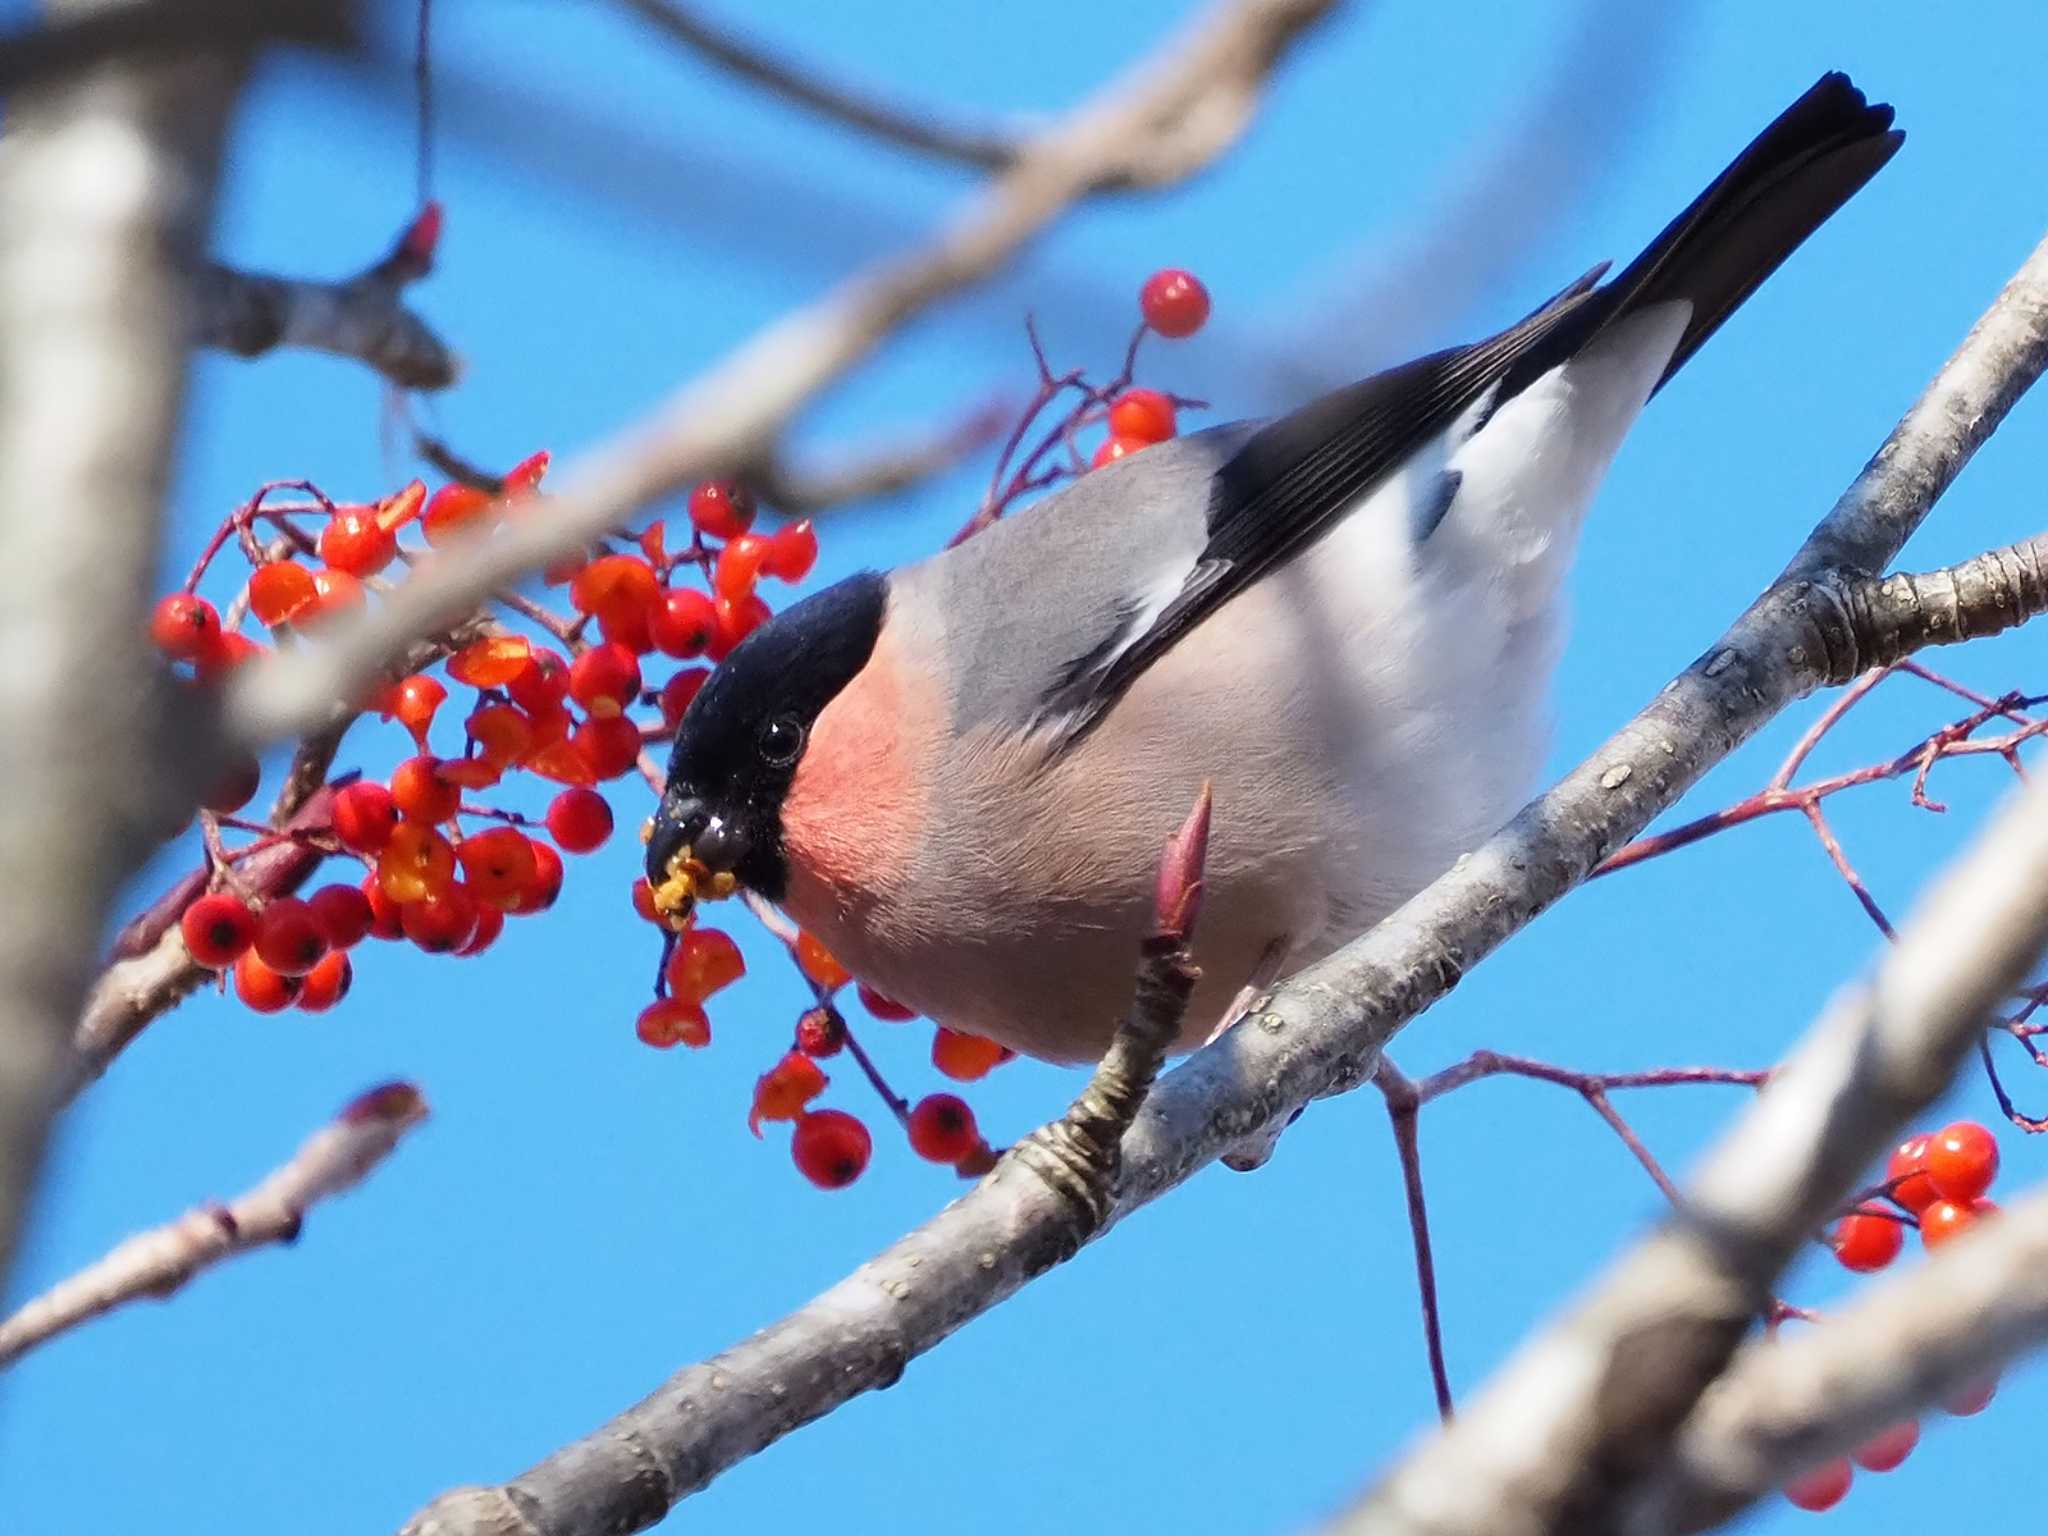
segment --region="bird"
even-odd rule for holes
[[[744,887],[779,907],[865,984],[945,1026],[1054,1063],[1098,1059],[1128,1009],[1160,854],[1206,783],[1214,804],[1195,957],[1201,972],[1175,1050],[1199,1047],[1252,995],[1367,930],[1504,824],[1534,788],[1549,730],[1548,688],[1562,649],[1564,586],[1584,516],[1625,434],[1646,404],[1773,270],[1874,176],[1903,142],[1890,109],[1829,72],[1766,127],[1638,257],[1609,280],[1604,262],[1502,332],[1389,368],[1274,419],[1237,422],[1173,438],[1105,465],[940,554],[887,572],[861,571],[794,603],[746,637],[706,682],[681,718],[645,855],[656,887],[689,870],[672,914],[685,921],[693,889]]]

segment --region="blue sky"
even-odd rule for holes
[[[248,1185],[361,1086],[397,1074],[422,1084],[437,1115],[365,1191],[316,1213],[297,1248],[259,1254],[54,1344],[13,1371],[0,1421],[0,1518],[22,1532],[378,1531],[450,1483],[502,1478],[826,1285],[954,1192],[889,1137],[855,1190],[821,1195],[742,1125],[749,1086],[786,1033],[799,993],[764,946],[706,1053],[656,1055],[631,1038],[652,950],[624,902],[634,843],[575,864],[562,905],[520,943],[462,964],[380,946],[336,1013],[259,1018],[207,996],[156,1025],[66,1122],[17,1294],[41,1288],[135,1229]],[[1586,534],[1553,763],[1574,762],[1711,638],[1792,550],[2042,231],[2039,11],[2018,0],[1945,11],[1758,0],[1660,8],[1545,0],[1498,8],[1390,0],[1346,14],[1306,47],[1238,154],[1190,189],[1102,205],[1072,220],[990,288],[931,315],[804,419],[801,442],[824,449],[926,427],[1029,380],[1020,319],[1035,309],[1057,360],[1113,367],[1138,281],[1162,263],[1200,270],[1217,298],[1212,330],[1150,357],[1151,382],[1214,396],[1220,420],[1517,315],[1600,257],[1628,257],[1821,70],[1838,66],[1899,107],[1906,149],[1663,393],[1622,456]],[[719,1480],[673,1528],[885,1532],[917,1519],[1000,1536],[1069,1519],[1078,1499],[1129,1531],[1285,1532],[1334,1507],[1427,1421],[1430,1399],[1391,1141],[1377,1100],[1363,1094],[1312,1109],[1256,1177],[1212,1170],[863,1400]],[[443,0],[445,258],[417,299],[470,361],[438,424],[481,460],[583,448],[840,272],[930,230],[967,178],[844,138],[666,52],[606,6]],[[1484,1045],[1587,1068],[1769,1064],[1875,939],[1801,827],[1755,826],[1575,894],[1398,1041],[1396,1059],[1417,1075]],[[1498,1081],[1430,1108],[1422,1129],[1454,1379],[1466,1391],[1656,1211],[1655,1192],[1583,1106],[1554,1087]],[[339,275],[381,249],[411,204],[410,106],[401,72],[335,74],[284,63],[263,74],[233,148],[219,251],[242,264]],[[749,8],[758,34],[903,96],[960,112],[1032,111],[1068,103],[1132,59],[1187,9],[1161,0],[998,7],[818,2]],[[377,387],[345,363],[203,359],[173,508],[179,557],[259,481],[311,475],[339,496],[369,496],[409,471],[385,455]],[[1861,1481],[1838,1519],[1859,1530],[1980,1529],[2034,1512],[2026,1475],[1970,1476],[2048,1408],[2048,1382],[2022,1373],[1982,1420],[1935,1429],[1902,1471]],[[2046,405],[2024,404],[1908,552],[1928,566],[2037,530]],[[1911,811],[1895,788],[1836,803],[1848,848],[1895,911],[2003,788],[1991,764],[1952,769],[1947,818]],[[926,551],[971,507],[985,463],[883,509],[833,514],[818,579]],[[1823,768],[1880,757],[1953,714],[1931,691],[1894,683],[1821,756]],[[1637,1095],[1623,1107],[1670,1166],[1683,1169],[1733,1107],[1734,1089]],[[1491,277],[1465,304],[1440,302],[1447,257],[1399,261],[1477,166],[1493,190],[1455,253]],[[992,1135],[1012,1137],[1059,1109],[1079,1079],[1019,1063],[973,1095]],[[2048,686],[2038,634],[1944,659],[1978,687]],[[1687,804],[1704,810],[1762,781],[1812,705],[1723,767]],[[931,1089],[923,1027],[869,1026],[871,1042],[907,1091]],[[1787,1284],[1793,1300],[1826,1306],[1847,1287],[1817,1258]],[[388,769],[399,740],[390,726],[354,738],[347,760]],[[2007,1185],[2031,1181],[2042,1151],[2006,1135]],[[1386,271],[1408,273],[1376,309],[1347,302]],[[831,1101],[870,1110],[844,1065]],[[1758,1528],[1793,1530],[1810,1517],[1774,1505]],[[2048,1086],[2014,1068],[2015,1086],[2038,1108]],[[1542,131],[1508,136],[1547,92]],[[1976,1082],[1956,1104],[1996,1113]]]

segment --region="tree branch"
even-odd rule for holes
[[[1282,1124],[1318,1095],[1354,1086],[1372,1076],[1380,1047],[1479,960],[1568,890],[1793,698],[1856,672],[1882,637],[1858,632],[1838,603],[1815,599],[1813,582],[1797,573],[1762,596],[1718,644],[1580,768],[1377,928],[1259,1002],[1242,1023],[1158,1082],[1126,1138],[1114,1220],[1157,1197],[1236,1145]],[[1068,1204],[1008,1160],[987,1180],[818,1298],[723,1354],[683,1370],[644,1402],[501,1489],[456,1492],[407,1524],[407,1536],[539,1532],[559,1536],[634,1529],[725,1469],[861,1392],[892,1384],[909,1361],[1061,1259],[1071,1220]],[[2048,362],[2048,241],[2036,250],[1810,541],[1880,568]],[[1825,571],[1801,554],[1793,571]]]
[[[1023,133],[976,129],[942,123],[927,114],[904,110],[803,69],[716,26],[679,0],[623,0],[624,4],[661,33],[728,72],[784,100],[884,142],[945,161],[992,173],[1007,170],[1019,159],[1027,137]]]
[[[396,1147],[403,1135],[427,1116],[426,1102],[413,1085],[394,1081],[361,1094],[303,1144],[293,1157],[251,1190],[227,1205],[209,1202],[166,1225],[128,1239],[91,1266],[65,1280],[0,1323],[0,1368],[11,1364],[28,1351],[89,1320],[142,1297],[167,1298],[202,1271],[231,1257],[274,1243],[295,1242],[307,1212],[320,1201],[346,1192],[371,1174]]]
[[[403,303],[404,289],[429,273],[441,214],[432,205],[406,228],[388,254],[351,278],[336,282],[307,281],[207,265],[196,280],[200,344],[245,357],[255,357],[280,347],[316,350],[361,361],[403,389],[438,390],[453,384],[460,374],[459,361],[429,325]]]
[[[1628,1510],[1631,1529],[1692,1531],[1718,1524],[1818,1461],[1850,1450],[1882,1429],[1986,1380],[2023,1353],[2048,1342],[2048,1192],[2037,1190],[1931,1255],[1923,1266],[1888,1279],[1816,1328],[1771,1334],[1746,1344],[1688,1419],[1668,1460]]]
[[[1908,1119],[1935,1101],[1980,1042],[1984,1025],[2048,945],[2048,781],[2005,809],[1925,897],[1882,958],[1873,981],[1838,998],[1710,1156],[1676,1212],[1552,1326],[1521,1349],[1451,1427],[1410,1456],[1369,1497],[1330,1527],[1331,1536],[1472,1533],[1515,1536],[1612,1529],[1620,1497],[1655,1464],[1767,1303],[1773,1281]]]
[[[765,330],[673,398],[657,417],[592,455],[549,502],[549,516],[515,520],[486,540],[456,545],[410,577],[386,604],[335,629],[325,641],[241,670],[229,701],[230,728],[244,742],[268,742],[306,728],[335,698],[349,695],[410,640],[469,610],[493,591],[579,549],[654,500],[710,475],[738,471],[764,458],[793,414],[936,301],[991,273],[1117,168],[1153,185],[1189,175],[1220,154],[1243,132],[1278,58],[1335,0],[1228,0],[1143,67],[1032,138],[1022,155],[928,246],[847,281],[831,294]]]
[[[167,692],[137,622],[157,568],[159,511],[181,402],[191,315],[184,275],[199,263],[221,143],[250,33],[226,29],[206,53],[143,64],[108,63],[8,98],[8,130],[0,145],[0,548],[0,644],[12,660],[0,673],[0,867],[34,894],[0,930],[0,1277],[4,1277],[58,1098],[70,1028],[88,983],[101,926],[118,883],[164,830],[170,803],[198,792],[213,754],[212,743],[173,742]],[[90,0],[54,7],[60,26],[91,27],[108,7]]]

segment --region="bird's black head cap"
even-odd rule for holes
[[[782,805],[819,714],[866,665],[876,645],[887,604],[886,578],[864,571],[817,592],[772,618],[737,646],[694,698],[680,723],[647,851],[648,878],[659,889],[675,855],[686,847],[710,869],[728,871],[770,900],[780,900],[786,883],[781,820]]]

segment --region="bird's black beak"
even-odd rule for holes
[[[646,863],[647,877],[655,895],[656,908],[680,927],[699,898],[730,896],[736,885],[735,871],[748,853],[750,842],[744,831],[688,792],[665,793],[649,828]]]

